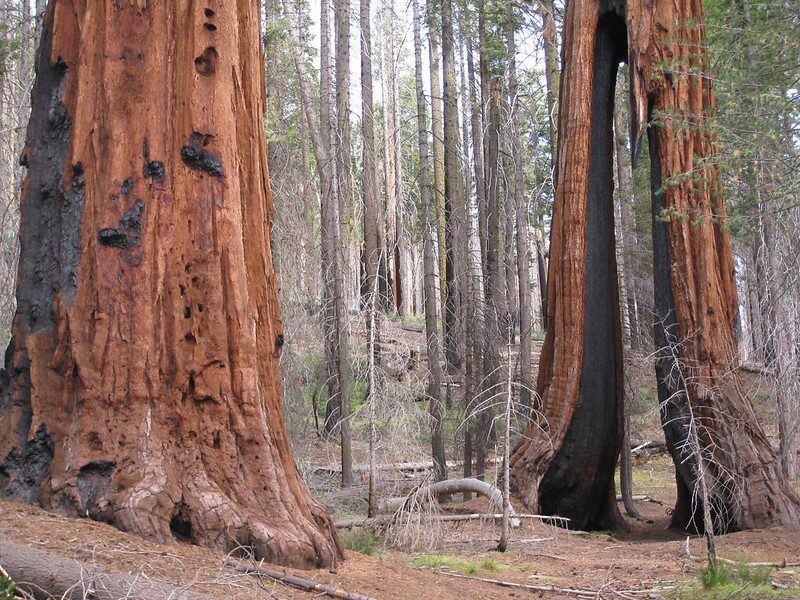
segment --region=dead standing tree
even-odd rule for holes
[[[283,334],[270,247],[271,198],[263,121],[265,102],[258,2],[199,4],[52,1],[46,10],[24,160],[29,169],[22,198],[21,254],[13,335],[0,385],[0,494],[74,515],[86,515],[162,542],[180,538],[223,550],[244,544],[269,561],[307,567],[331,565],[344,554],[325,510],[312,499],[296,468],[285,432],[281,406],[279,364]]]
[[[702,527],[703,503],[691,502],[698,472],[681,453],[690,431],[680,414],[706,415],[704,447],[720,449],[714,460],[740,483],[740,494],[726,494],[730,486],[709,484],[714,522],[720,531],[775,525],[800,528],[799,504],[736,376],[733,331],[737,301],[730,241],[724,230],[724,206],[714,162],[718,147],[707,122],[715,106],[703,43],[702,13],[698,2],[681,1],[649,3],[642,0],[571,0],[567,5],[559,119],[558,183],[554,213],[548,298],[548,330],[540,361],[538,386],[548,430],[533,422],[511,457],[513,491],[530,507],[571,517],[576,527],[608,527],[621,523],[613,492],[613,472],[619,445],[622,394],[621,343],[613,232],[612,127],[614,82],[618,63],[629,55],[633,104],[632,140],[636,148],[646,130],[650,148],[654,222],[654,263],[657,312],[681,345],[681,361],[692,371],[683,390],[670,389],[670,379],[658,360],[659,396],[667,408],[662,415],[667,441],[676,463],[678,499],[672,525]],[[714,479],[714,466],[710,463],[704,477]],[[680,411],[680,402],[690,405],[690,411]]]

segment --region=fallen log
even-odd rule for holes
[[[632,456],[645,455],[649,455],[667,452],[667,447],[665,442],[656,440],[652,440],[633,445],[632,443],[631,452]]]
[[[352,593],[337,587],[319,583],[296,575],[280,571],[275,571],[259,565],[250,564],[230,558],[226,558],[225,564],[240,572],[264,576],[292,587],[312,592],[317,592],[335,598],[346,600],[374,600],[373,598],[356,593]]]
[[[524,589],[532,591],[545,592],[591,598],[597,598],[602,597],[606,593],[612,596],[637,595],[643,595],[648,596],[654,593],[662,593],[670,588],[666,587],[643,590],[615,590],[613,589],[601,590],[562,587],[550,585],[525,584],[503,580],[499,580],[469,575],[465,575],[442,570],[433,570],[438,574],[488,583],[503,587],[520,589]]]
[[[654,499],[647,495],[633,495],[631,500],[638,501],[654,503],[660,505],[664,505],[664,502]],[[616,498],[617,501],[622,501],[622,495],[617,493]]]
[[[412,472],[428,471],[433,469],[433,461],[419,461],[417,462],[389,463],[374,466],[374,471],[389,471]],[[338,465],[333,465],[327,466],[323,465],[321,466],[311,466],[305,471],[312,474],[341,475],[341,467]],[[365,473],[369,472],[369,465],[365,464],[359,464],[352,467],[353,473]],[[463,463],[456,461],[447,461],[446,465],[448,469],[455,469],[461,466]]]
[[[3,566],[18,588],[37,599],[48,600],[54,597],[67,600],[89,598],[100,600],[116,600],[120,598],[147,600],[162,600],[167,597],[173,600],[213,600],[212,596],[196,594],[170,583],[105,570],[95,565],[62,556],[33,547],[5,540],[0,540],[0,555]]]
[[[422,522],[462,522],[466,521],[488,519],[497,520],[502,519],[502,513],[472,513],[468,514],[448,515],[423,515]],[[377,517],[361,519],[353,519],[335,522],[335,527],[339,529],[349,529],[355,527],[375,527],[386,526],[392,522],[394,515],[381,515]],[[526,518],[535,519],[542,521],[557,521],[564,527],[568,526],[569,519],[565,517],[543,515],[524,513],[516,513],[515,518],[521,520]]]
[[[786,558],[779,562],[747,562],[737,561],[716,556],[716,561],[732,565],[741,565],[749,567],[769,567],[781,569],[786,568],[793,568],[800,567],[800,562],[787,562]],[[709,558],[693,555],[691,553],[689,543],[691,537],[687,537],[684,543],[684,551],[688,559],[698,562],[707,562]]]

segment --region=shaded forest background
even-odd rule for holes
[[[272,228],[286,336],[282,360],[285,415],[301,467],[343,464],[342,481],[349,484],[367,459],[390,462],[430,459],[432,436],[434,458],[467,459],[465,474],[483,475],[504,443],[495,398],[503,364],[511,364],[521,406],[529,406],[537,344],[543,337],[543,309],[553,182],[562,5],[552,0],[518,4],[495,0],[455,1],[445,14],[423,3],[419,5],[420,71],[415,72],[414,3],[393,2],[313,4],[269,0],[263,4],[268,153],[277,216]],[[767,424],[777,423],[776,447],[780,447],[785,469],[796,478],[800,377],[800,78],[800,8],[790,1],[704,0],[705,24],[717,99],[715,129],[721,148],[719,167],[726,198],[740,300],[739,351],[757,408]],[[615,219],[627,378],[626,389],[636,440],[646,440],[657,429],[658,409],[652,379],[653,284],[649,164],[646,147],[633,170],[628,132],[626,69],[619,69],[615,119]],[[35,47],[44,1],[3,0],[0,9],[0,347],[8,344],[14,310],[14,284],[19,253],[19,200],[24,171],[19,162],[29,116]],[[426,270],[433,290],[433,322],[425,323]],[[342,512],[363,510],[362,499],[341,496]],[[488,321],[497,321],[510,340],[489,335]],[[422,337],[434,324],[439,332],[426,343]],[[424,108],[425,135],[419,136],[420,107]]]

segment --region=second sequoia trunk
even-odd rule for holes
[[[705,467],[716,531],[779,525],[792,528],[800,526],[797,496],[781,472],[779,462],[736,378],[733,327],[738,306],[730,241],[724,230],[724,205],[718,182],[716,140],[708,128],[714,104],[703,48],[702,14],[698,2],[649,3],[641,0],[572,0],[567,5],[559,120],[558,182],[553,220],[548,295],[548,329],[540,361],[538,387],[540,410],[511,456],[511,488],[529,507],[571,518],[573,527],[609,527],[622,523],[614,497],[613,472],[619,445],[622,373],[618,296],[613,234],[611,122],[615,73],[620,60],[630,56],[632,96],[632,142],[636,148],[647,121],[652,163],[656,308],[657,375],[665,435],[676,465],[678,497],[672,526],[700,529],[702,508],[696,498],[698,463]]]
[[[565,133],[560,139],[557,164],[558,182],[553,219],[548,285],[547,334],[541,355],[537,391],[541,399],[539,413],[511,456],[511,487],[526,504],[547,513],[570,517],[575,528],[612,528],[622,525],[614,494],[614,471],[619,448],[622,359],[614,239],[612,135],[613,99],[618,64],[625,57],[625,25],[621,15],[611,12],[602,15],[597,2],[569,2],[565,23],[565,48],[558,130]],[[584,67],[593,63],[593,72]]]
[[[705,470],[715,532],[776,526],[800,529],[800,501],[781,470],[780,463],[739,381],[734,329],[739,305],[717,160],[719,150],[713,128],[715,100],[711,86],[700,2],[658,3],[648,10],[630,0],[629,11],[632,106],[632,142],[636,149],[645,129],[650,149],[654,255],[656,371],[663,429],[675,464],[678,497],[671,524],[678,528],[703,529],[703,507],[697,496],[698,471]]]

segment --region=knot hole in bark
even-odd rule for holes
[[[202,54],[195,59],[195,66],[197,73],[203,76],[212,76],[216,71],[219,55],[215,48],[210,46],[204,50]]]
[[[222,163],[219,157],[208,149],[209,144],[213,141],[214,136],[210,134],[202,133],[194,131],[190,136],[188,145],[182,147],[180,154],[182,160],[190,169],[207,173],[213,177],[219,178],[224,175],[224,171]]]

